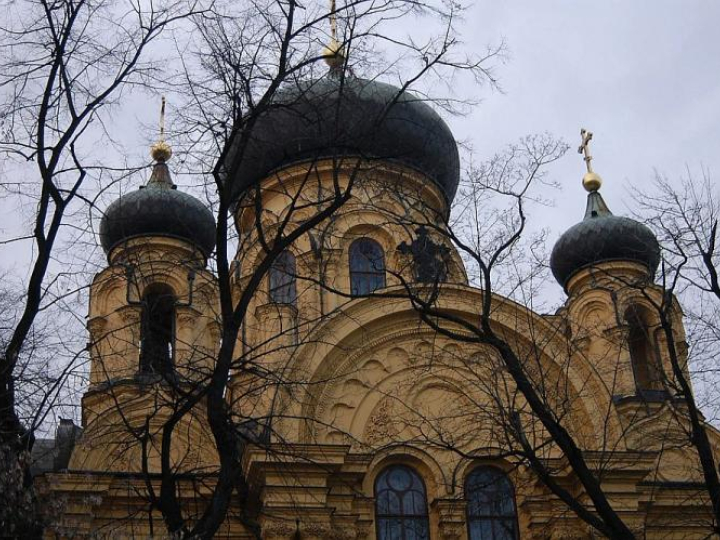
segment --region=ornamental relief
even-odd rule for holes
[[[323,439],[337,443],[359,441],[372,445],[382,444],[398,438],[405,427],[420,426],[420,419],[426,420],[444,416],[438,412],[447,404],[446,391],[453,388],[434,380],[436,368],[447,368],[449,364],[454,364],[465,354],[461,347],[449,343],[442,348],[438,345],[406,335],[404,340],[388,340],[382,349],[375,348],[367,358],[349,359],[345,366],[348,372],[315,397],[314,417],[321,419],[326,428],[307,434],[315,441]],[[442,390],[442,396],[438,397],[438,390]],[[342,367],[335,372],[336,376]]]
[[[375,446],[392,441],[398,434],[400,430],[396,422],[397,412],[394,406],[394,399],[389,396],[385,396],[375,408],[368,421],[362,438],[364,442],[372,446]]]
[[[107,325],[107,318],[102,316],[97,316],[90,319],[87,324],[87,327],[93,341],[98,341],[104,336],[103,334]]]
[[[346,527],[334,527],[329,524],[321,523],[304,523],[299,519],[293,524],[288,520],[266,521],[262,527],[262,537],[266,539],[281,539],[286,540],[292,538],[299,537],[305,539],[350,540],[354,539],[358,537],[356,531],[350,530]]]

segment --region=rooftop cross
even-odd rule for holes
[[[589,144],[593,137],[593,133],[583,128],[580,132],[581,134],[581,144],[578,149],[578,154],[584,154],[584,160],[586,164],[587,171],[583,178],[582,182],[585,189],[589,192],[597,192],[602,184],[602,180],[598,174],[593,171],[591,163],[592,157],[590,153]]]
[[[582,142],[578,149],[578,154],[584,154],[584,160],[586,164],[588,174],[593,172],[591,163],[592,157],[590,153],[589,144],[593,137],[593,133],[583,128],[580,130]]]
[[[164,142],[165,122],[165,110],[166,100],[165,96],[162,96],[161,101],[160,119],[159,123],[160,131],[159,142]]]
[[[337,25],[336,4],[336,0],[330,0],[330,11],[329,18],[330,16],[331,39],[331,43],[337,43]]]
[[[159,123],[160,131],[159,138],[157,142],[151,146],[151,155],[153,159],[159,162],[165,162],[169,160],[172,155],[172,148],[165,141],[165,109],[166,101],[165,96],[162,96],[160,114],[160,119]]]
[[[337,39],[337,15],[336,0],[330,0],[330,10],[329,14],[330,28],[330,41],[328,45],[323,48],[322,54],[325,61],[331,69],[331,73],[337,72],[343,66],[345,58],[343,48]]]

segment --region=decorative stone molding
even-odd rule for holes
[[[377,444],[391,440],[397,435],[398,431],[397,426],[393,424],[394,410],[392,399],[390,396],[385,396],[375,408],[366,425],[363,437],[364,441],[371,445]]]
[[[439,521],[438,528],[439,538],[446,540],[458,540],[464,537],[465,529],[465,508],[466,504],[463,499],[436,499],[432,505],[437,513]]]
[[[463,524],[459,523],[441,523],[438,528],[438,534],[440,539],[447,540],[458,540],[464,537],[464,528]]]
[[[628,325],[619,325],[606,329],[602,334],[603,338],[607,341],[618,347],[622,347],[626,346],[627,341],[628,337]]]
[[[139,325],[141,317],[141,308],[137,306],[126,305],[118,308],[116,311],[121,318],[125,326],[130,326]]]
[[[292,536],[296,531],[296,527],[287,521],[273,521],[267,522],[262,526],[262,537],[266,539],[281,538],[288,539],[292,538]]]
[[[152,261],[164,261],[190,263],[198,267],[204,266],[205,259],[201,251],[196,248],[193,244],[179,239],[162,236],[132,238],[113,248],[108,257],[111,264],[121,264],[127,261],[139,262]]]
[[[371,538],[373,529],[372,523],[367,522],[363,521],[356,525],[356,533],[355,538],[358,540],[362,540]]]
[[[199,320],[203,317],[203,313],[194,308],[190,306],[181,306],[183,305],[177,307],[177,322],[181,325],[186,326],[191,326],[197,324]]]
[[[87,328],[90,333],[93,340],[96,340],[100,338],[100,333],[101,335],[107,325],[107,319],[101,316],[97,316],[90,319],[87,323]]]
[[[288,540],[292,539],[299,529],[302,538],[316,538],[332,540],[350,540],[355,538],[355,534],[350,531],[336,527],[332,527],[328,524],[312,522],[305,523],[301,520],[293,524],[290,520],[272,520],[265,522],[262,526],[262,537],[265,539],[279,539]]]

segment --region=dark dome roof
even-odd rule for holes
[[[421,171],[436,182],[450,203],[453,199],[459,180],[459,159],[457,147],[451,131],[439,115],[422,99],[389,84],[351,77],[344,79],[328,76],[324,78],[302,82],[280,89],[275,95],[268,110],[259,116],[254,125],[243,156],[239,158],[237,147],[230,152],[226,168],[237,196],[249,186],[265,177],[274,169],[291,163],[341,155],[354,156],[397,161]]]
[[[155,164],[151,178],[147,185],[120,197],[107,208],[100,225],[100,238],[102,247],[107,255],[117,245],[132,238],[147,236],[167,236],[189,241],[201,250],[206,257],[212,252],[215,246],[215,223],[213,214],[200,200],[186,193],[177,190],[170,177],[167,166],[163,161]]]
[[[630,218],[612,215],[598,191],[593,191],[588,196],[587,208],[584,220],[569,229],[562,235],[553,248],[550,263],[553,274],[558,282],[564,287],[572,276],[579,270],[588,266],[602,262],[619,260],[636,262],[645,265],[653,277],[660,262],[660,247],[654,234],[648,227]]]

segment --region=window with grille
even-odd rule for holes
[[[429,525],[425,487],[421,478],[412,468],[404,465],[393,465],[384,470],[378,477],[375,484],[377,535],[378,540],[429,540]]]
[[[384,253],[382,247],[375,241],[369,238],[361,238],[356,240],[350,245],[349,254],[351,293],[354,296],[360,296],[369,294],[374,291],[385,287],[386,282]]]
[[[518,540],[517,520],[513,485],[504,472],[494,467],[481,467],[472,471],[465,482],[465,495],[467,503],[467,519],[469,540]]]

